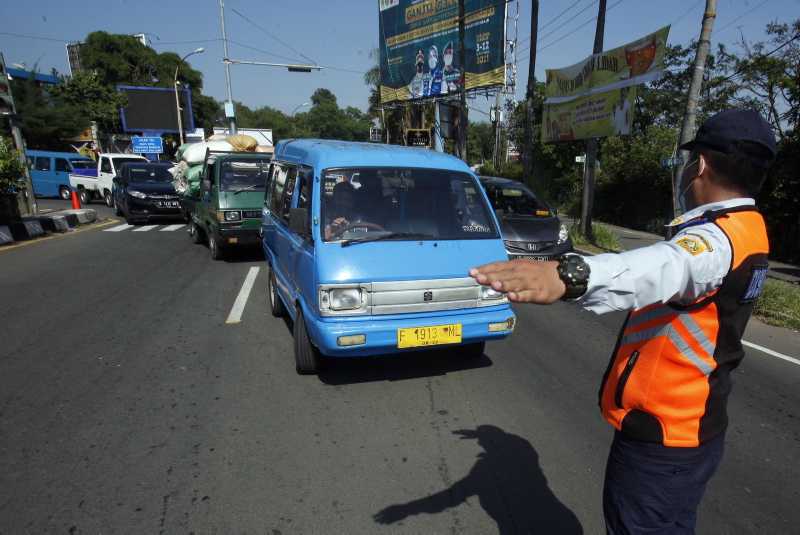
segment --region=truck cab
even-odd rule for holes
[[[293,321],[296,371],[303,374],[316,373],[324,357],[366,357],[374,355],[397,354],[449,346],[466,357],[481,357],[486,341],[511,335],[516,318],[505,295],[477,284],[469,275],[469,268],[507,259],[496,217],[477,178],[462,160],[425,149],[321,140],[290,140],[279,142],[272,165],[262,224],[263,247],[268,265],[268,303],[274,316],[289,316]]]
[[[211,257],[216,260],[223,258],[226,252],[233,248],[260,244],[260,232],[262,209],[271,157],[260,153],[236,152],[209,152],[205,161],[198,195],[187,205],[190,211],[190,236],[195,243],[207,241]]]
[[[108,207],[113,206],[113,180],[124,163],[133,162],[147,162],[148,160],[142,156],[133,154],[113,153],[102,153],[98,158],[95,172],[89,173],[83,170],[69,174],[69,180],[71,187],[77,191],[83,204],[88,204],[94,199],[102,199]]]

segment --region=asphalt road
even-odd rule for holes
[[[454,351],[333,363],[319,377],[295,375],[290,327],[266,313],[264,264],[257,252],[226,262],[211,262],[206,247],[192,245],[183,229],[109,232],[113,225],[0,252],[0,533],[263,533],[276,534],[469,533],[602,533],[601,480],[611,431],[598,414],[595,394],[622,319],[620,315],[599,317],[564,303],[548,308],[520,307],[518,329],[510,339],[489,345],[484,359],[470,362]],[[736,375],[725,458],[700,511],[699,533],[796,533],[800,522],[800,366],[752,351]],[[800,336],[754,323],[747,337],[798,357]],[[253,266],[261,268],[239,323],[225,323],[247,274]]]

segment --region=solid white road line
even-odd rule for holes
[[[144,232],[152,230],[158,226],[159,225],[145,225],[134,229],[134,232]]]
[[[163,227],[165,228],[160,229],[161,232],[164,232],[175,231],[185,227],[185,224],[172,224],[174,225],[170,225]]]
[[[800,359],[795,358],[772,350],[756,344],[749,342],[745,340],[741,340],[743,345],[757,350],[769,355],[792,363],[796,365],[800,365]]]
[[[133,227],[133,225],[125,224],[105,229],[103,230],[106,232],[118,232],[126,230]]]
[[[239,323],[250,294],[261,267],[254,267],[250,268],[239,293],[235,301],[227,319],[225,324],[232,324]]]

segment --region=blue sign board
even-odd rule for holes
[[[163,154],[163,139],[159,136],[134,136],[131,138],[132,142],[132,152],[139,154]]]

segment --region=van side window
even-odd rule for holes
[[[56,158],[55,161],[55,170],[59,172],[70,172],[70,168],[69,164],[67,160],[62,158]]]
[[[282,202],[281,210],[280,214],[282,219],[288,224],[290,216],[290,212],[297,176],[297,169],[294,167],[290,167],[288,171]]]
[[[274,162],[270,164],[269,171],[266,182],[265,189],[266,193],[265,194],[264,205],[268,210],[270,207],[272,202],[272,198],[273,182],[274,175],[278,166]]]
[[[282,198],[285,186],[287,175],[287,168],[283,165],[275,163],[274,168],[272,182],[272,186],[270,194],[270,210],[276,217],[280,217],[282,205]]]
[[[110,159],[104,157],[104,158],[101,159],[101,172],[106,173],[111,173],[112,169]]]
[[[50,171],[50,157],[37,157],[35,161],[35,170],[40,171]]]
[[[300,169],[299,176],[300,188],[297,208],[307,208],[310,213],[313,185],[313,170],[309,168],[304,167]]]

